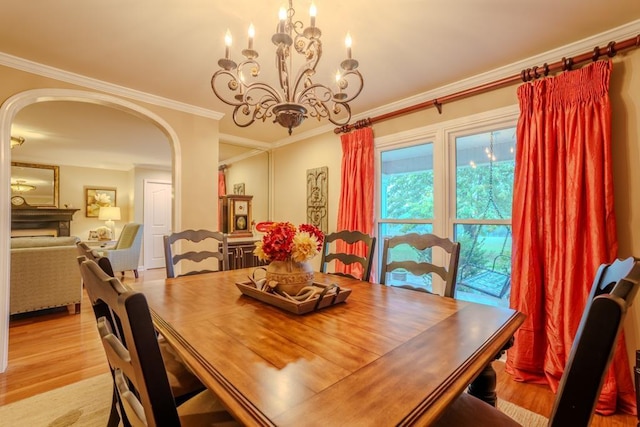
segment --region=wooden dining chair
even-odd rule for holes
[[[369,281],[373,262],[376,238],[364,233],[357,231],[342,230],[337,232],[325,234],[321,258],[320,271],[324,273],[328,273],[360,280]],[[337,261],[349,267],[351,272],[355,270],[361,273],[358,275],[337,271],[338,267]],[[364,256],[354,254],[358,244],[364,247]],[[359,268],[353,265],[359,265]]]
[[[631,305],[640,285],[640,263],[632,258],[617,260],[613,263],[601,265],[596,274],[590,296],[585,307],[559,386],[549,420],[549,427],[574,426],[589,426],[592,418],[607,370],[610,365],[627,309]],[[463,394],[451,404],[435,425],[443,426],[490,426],[494,427],[520,425],[493,407],[467,393]]]
[[[198,378],[188,368],[162,335],[156,333],[166,373],[169,379],[170,388],[175,398],[177,403],[181,403],[192,397],[199,392],[203,391],[205,387]],[[109,259],[100,255],[85,244],[81,242],[77,244],[80,255],[78,259],[79,264],[88,259],[94,261],[109,277],[115,277]],[[109,314],[108,308],[105,304],[98,301],[92,293],[92,288],[87,288],[88,297],[92,302],[92,307],[97,321],[101,317]],[[111,421],[107,424],[110,427],[118,425],[119,416],[116,407],[119,402],[117,398],[117,394],[114,387],[114,399],[111,412],[112,419],[115,412],[115,425]],[[115,326],[119,336],[123,336],[121,325],[117,324]],[[126,426],[129,425],[125,418],[122,423]]]
[[[207,390],[200,392],[177,406],[165,368],[165,361],[159,345],[145,296],[141,293],[128,289],[117,279],[106,274],[94,261],[85,258],[80,260],[80,270],[88,293],[96,310],[98,329],[113,376],[115,387],[123,413],[123,425],[144,426],[180,426],[195,425],[234,426],[239,425],[227,411],[217,397]]]
[[[163,236],[166,271],[167,278],[199,274],[217,271],[225,271],[229,269],[229,254],[227,240],[227,235],[220,232],[200,229],[201,230],[187,230]],[[181,274],[176,275],[176,269],[179,263]],[[208,268],[200,268],[205,266]]]
[[[390,284],[388,276],[396,271],[404,276],[408,273],[414,277],[421,277],[423,281],[434,273],[443,279],[445,286],[443,296],[453,298],[455,294],[455,289],[460,251],[460,243],[451,241],[447,238],[442,238],[433,234],[423,234],[411,233],[409,234],[390,237],[384,239],[380,280],[380,284]],[[448,254],[449,260],[448,265],[437,265],[432,262],[432,248],[440,248]],[[392,285],[410,289],[429,292],[426,287],[414,282],[407,282],[407,279],[399,279],[403,283]]]

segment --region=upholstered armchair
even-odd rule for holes
[[[116,244],[113,248],[102,249],[98,251],[101,255],[109,259],[114,272],[120,271],[123,276],[125,271],[132,270],[136,278],[138,278],[138,269],[141,247],[142,243],[143,225],[135,223],[127,223],[124,227]]]

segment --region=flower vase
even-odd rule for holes
[[[274,281],[277,283],[276,290],[281,291],[293,296],[297,295],[303,287],[312,285],[314,273],[311,265],[308,261],[300,262],[288,261],[272,261],[266,268],[266,278],[267,282]]]

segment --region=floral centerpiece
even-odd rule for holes
[[[321,230],[311,224],[302,224],[298,227],[288,222],[264,222],[256,225],[256,229],[265,233],[261,241],[256,242],[254,253],[261,261],[268,261],[266,280],[278,289],[294,296],[305,286],[310,286],[313,282],[313,269],[308,261],[320,253],[323,245],[324,236]]]

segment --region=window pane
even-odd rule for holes
[[[422,219],[433,218],[433,147],[431,143],[393,150],[381,152],[381,217],[388,219]]]
[[[456,138],[456,217],[460,219],[509,219],[511,215],[515,158],[515,127],[502,130]]]
[[[456,298],[464,299],[496,305],[508,306],[511,283],[511,252],[512,244],[511,225],[457,224],[455,228],[455,238],[461,245],[461,251],[458,269],[458,278],[456,288]]]

